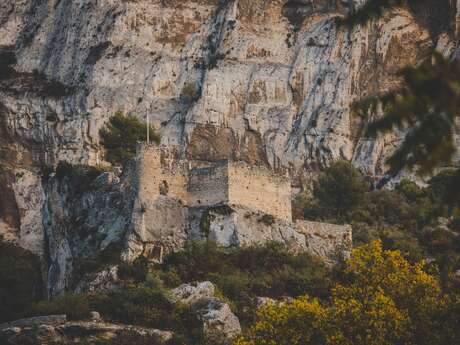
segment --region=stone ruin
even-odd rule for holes
[[[293,221],[291,205],[292,197],[291,181],[288,174],[278,173],[261,166],[251,166],[246,163],[226,160],[214,162],[180,159],[172,149],[143,144],[138,147],[137,162],[137,194],[133,214],[133,224],[126,259],[131,260],[140,253],[152,260],[161,262],[165,254],[183,247],[187,241],[209,239],[223,246],[237,246],[276,241],[284,243],[296,251],[305,250],[331,261],[339,255],[348,255],[351,248],[352,227],[304,221]]]

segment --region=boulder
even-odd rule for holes
[[[191,306],[192,310],[203,323],[203,330],[205,335],[208,340],[218,339],[215,337],[231,339],[241,333],[241,328],[239,320],[233,313],[229,305],[215,296],[215,286],[210,282],[201,282],[194,285],[190,284],[185,284],[180,286],[172,291],[174,296],[181,302]]]
[[[55,343],[66,344],[96,343],[99,341],[109,340],[118,336],[124,333],[128,333],[132,336],[143,337],[147,339],[156,338],[162,341],[167,341],[172,338],[173,334],[172,332],[158,330],[127,325],[112,324],[103,322],[98,313],[93,312],[91,316],[91,320],[83,321],[66,321],[66,315],[61,315],[43,316],[15,321],[8,324],[0,325],[0,344],[5,345],[46,344],[51,344]]]
[[[192,305],[199,301],[203,299],[208,298],[214,297],[215,293],[215,286],[211,282],[207,281],[205,282],[201,282],[194,284],[196,285],[190,284],[184,284],[172,290],[173,295],[183,303],[190,305]]]

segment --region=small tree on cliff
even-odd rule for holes
[[[103,146],[105,147],[107,154],[107,160],[113,164],[124,164],[135,157],[137,142],[145,142],[147,139],[147,125],[134,116],[125,116],[122,112],[117,112],[99,132]],[[160,136],[156,133],[154,128],[150,126],[150,139],[158,144],[160,141]]]
[[[338,21],[339,25],[345,25],[351,27],[358,25],[362,25],[366,23],[375,18],[380,18],[384,13],[387,10],[394,7],[403,5],[407,0],[369,0],[357,10],[353,12],[349,15],[342,19]]]
[[[333,219],[341,221],[346,221],[348,216],[358,207],[360,206],[364,198],[365,194],[369,189],[369,185],[364,181],[363,177],[360,173],[351,163],[344,161],[338,161],[326,169],[314,183],[312,192],[314,199],[305,200],[304,206],[305,216],[308,218],[313,217],[325,220],[329,220]]]

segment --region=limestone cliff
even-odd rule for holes
[[[213,160],[227,158],[289,169],[299,185],[313,172],[340,158],[350,160],[370,175],[380,176],[384,171],[383,160],[398,143],[398,135],[369,140],[360,136],[361,122],[350,114],[350,104],[360,97],[397,86],[399,80],[393,75],[400,67],[421,62],[435,46],[447,56],[458,56],[456,36],[458,18],[456,1],[442,0],[433,8],[422,3],[411,10],[395,9],[380,20],[351,31],[336,26],[335,19],[362,4],[364,0],[46,0],[3,0],[0,10],[0,61],[10,71],[0,77],[0,234],[41,255],[47,263],[49,289],[62,290],[69,278],[65,272],[72,269],[74,256],[93,253],[120,239],[129,224],[133,200],[129,179],[97,186],[83,195],[74,196],[68,182],[44,178],[49,167],[65,160],[74,164],[95,165],[103,155],[97,132],[116,110],[135,114],[144,120],[148,115],[162,135],[163,145],[179,145],[183,157]]]

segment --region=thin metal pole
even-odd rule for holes
[[[150,129],[149,114],[147,114],[147,143],[149,146],[150,140],[150,135],[149,131]]]

